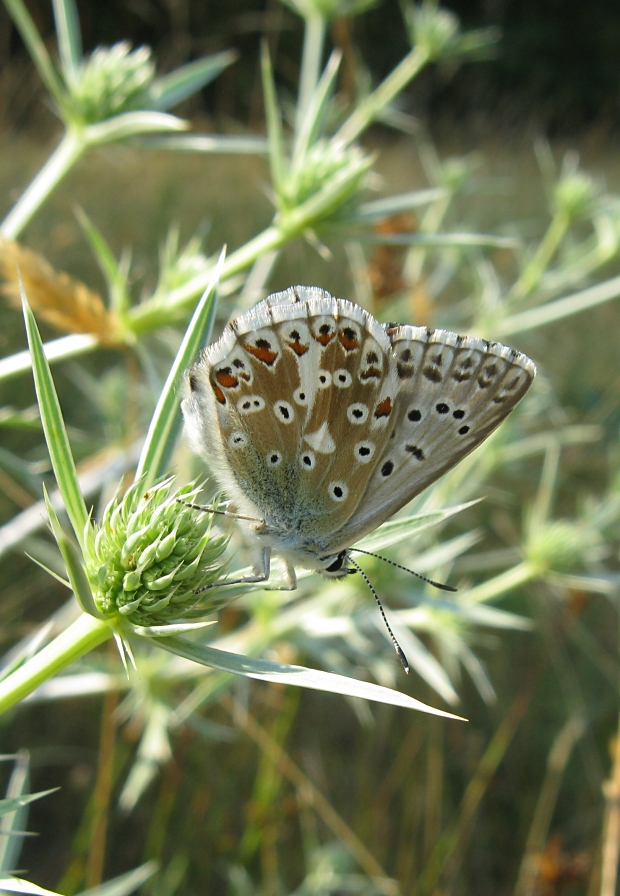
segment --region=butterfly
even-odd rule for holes
[[[191,446],[207,463],[261,548],[260,561],[245,582],[268,581],[272,553],[285,561],[285,588],[296,588],[296,566],[314,570],[327,577],[340,578],[360,569],[349,553],[355,542],[370,533],[485,440],[524,396],[535,376],[535,364],[523,354],[500,344],[439,329],[377,322],[371,314],[351,301],[335,298],[322,288],[296,286],[270,296],[226,326],[220,339],[205,349],[186,373],[182,409]]]

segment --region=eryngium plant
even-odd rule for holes
[[[217,581],[222,569],[215,563],[226,548],[227,537],[211,531],[213,514],[196,510],[187,505],[195,499],[199,489],[188,485],[171,494],[171,480],[167,479],[146,490],[142,481],[135,482],[121,499],[114,498],[106,508],[100,523],[88,522],[84,535],[84,559],[86,572],[97,608],[105,617],[122,616],[135,625],[163,625],[177,620],[202,618],[220,607],[225,599],[222,589],[207,590],[197,595],[196,590]]]
[[[122,41],[111,47],[99,47],[88,57],[84,59],[69,86],[73,113],[85,124],[94,123],[148,104],[148,91],[156,75],[156,71],[150,48],[143,46],[133,50],[128,42]]]

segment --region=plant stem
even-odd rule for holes
[[[181,314],[193,305],[197,296],[201,294],[210,282],[213,272],[213,267],[209,266],[186,283],[168,293],[164,302],[160,301],[147,301],[132,308],[128,316],[130,329],[136,334],[149,331],[163,324],[169,323],[176,314]],[[227,257],[222,272],[222,281],[250,266],[254,261],[265,253],[278,248],[290,239],[280,226],[272,225]]]
[[[505,318],[497,323],[495,335],[503,337],[519,332],[535,329],[577,313],[583,312],[612,299],[617,298],[620,294],[620,276],[616,276],[604,282],[559,299],[547,303],[535,308]]]
[[[417,45],[383,81],[378,88],[363,100],[339,130],[336,136],[346,144],[353,142],[377,116],[394,98],[421,70],[429,60],[428,51]]]
[[[528,296],[538,285],[541,278],[564,237],[570,224],[570,217],[563,211],[558,211],[554,216],[549,227],[535,253],[507,297],[508,300],[519,300]]]
[[[528,562],[523,562],[512,568],[506,571],[484,583],[471,589],[468,593],[467,597],[468,603],[478,603],[491,600],[525,583],[535,577],[535,570]]]
[[[277,216],[275,222],[239,249],[229,255],[224,263],[221,280],[225,280],[249,267],[266,253],[278,249],[322,221],[340,205],[351,192],[351,184],[359,176],[358,169],[351,171],[344,171],[334,177],[325,186],[299,206]],[[128,328],[137,335],[163,324],[169,324],[173,318],[194,306],[196,297],[201,294],[210,282],[213,268],[208,267],[194,278],[167,295],[165,301],[148,301],[133,307],[128,315]]]
[[[8,239],[16,239],[54,189],[70,170],[85,150],[86,142],[79,131],[70,127],[65,133],[61,141],[50,157],[10,212],[0,226],[0,235]]]
[[[299,89],[295,126],[295,133],[299,134],[305,114],[318,82],[324,43],[325,29],[325,20],[322,16],[311,14],[305,20],[304,40]]]
[[[54,676],[76,660],[112,636],[113,631],[108,622],[97,619],[83,612],[74,622],[51,642],[0,682],[0,714],[15,705],[35,690],[38,686]]]
[[[100,345],[97,339],[93,334],[72,334],[47,342],[44,346],[46,359],[51,363],[55,361],[75,357],[88,352]],[[0,359],[0,382],[32,369],[32,361],[29,349],[4,358]]]

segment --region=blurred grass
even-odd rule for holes
[[[171,677],[170,665],[153,655],[140,657],[140,674],[120,711],[115,697],[82,697],[24,705],[0,731],[2,750],[31,749],[33,776],[44,786],[63,785],[60,793],[34,805],[28,826],[42,835],[26,844],[21,860],[39,882],[72,893],[100,879],[156,857],[164,869],[151,896],[198,893],[272,896],[288,893],[307,875],[297,894],[374,893],[545,896],[597,893],[604,782],[610,771],[610,745],[617,722],[619,672],[616,606],[579,588],[536,583],[502,598],[501,608],[534,619],[533,631],[508,631],[472,626],[444,613],[445,641],[431,636],[427,642],[452,674],[470,724],[446,723],[383,706],[373,709],[337,697],[237,682],[225,690],[217,675],[195,683]],[[140,151],[118,146],[97,149],[82,159],[30,224],[27,245],[97,290],[104,286],[72,211],[79,205],[105,236],[115,256],[132,249],[131,293],[148,295],[155,282],[159,251],[171,225],[180,226],[180,245],[202,233],[206,252],[241,246],[271,221],[267,164],[252,157],[197,156]],[[614,303],[508,340],[534,357],[551,386],[536,410],[551,432],[570,422],[602,425],[600,441],[562,449],[553,514],[577,517],[587,499],[611,492],[617,463],[619,308]],[[135,436],[146,420],[179,335],[167,328],[161,341],[143,340],[143,378],[133,355],[107,352],[55,368],[76,454],[86,455],[110,439]],[[518,142],[443,131],[437,147],[440,158],[472,154],[473,172],[451,210],[451,219],[475,232],[504,234],[536,242],[548,226],[547,204],[530,138]],[[450,535],[478,527],[484,534],[481,552],[463,556],[455,568],[474,583],[517,561],[540,477],[537,463],[505,465],[483,489],[491,499],[458,518]],[[64,602],[66,591],[16,555],[0,571],[6,585],[0,610],[0,637],[11,644]],[[315,283],[342,297],[352,294],[344,248],[325,258],[300,241],[285,248],[268,283],[273,291],[295,283]],[[393,194],[427,186],[415,141],[375,138],[382,193]],[[398,313],[413,323],[448,322],[475,290],[469,270],[441,292],[437,305],[423,288],[400,298]],[[49,153],[34,141],[6,136],[0,154],[0,195],[23,187]],[[238,632],[248,618],[249,602],[266,632],[278,613],[278,597],[252,595],[221,614],[220,632]],[[583,137],[582,162],[612,192],[620,192],[620,166],[614,148],[602,145]],[[325,665],[341,663],[338,643],[309,638],[303,626],[299,640],[264,636],[275,657],[288,662],[297,652],[326,650]],[[466,644],[483,660],[498,699],[486,704],[448,644]],[[47,462],[40,440],[26,431],[8,430],[5,444],[26,460]],[[21,316],[3,307],[0,350],[5,354],[24,346]],[[394,674],[355,642],[346,660],[360,673]],[[5,400],[22,409],[34,400],[29,376],[4,384]],[[506,284],[518,273],[512,251],[490,250],[487,257]],[[78,671],[118,672],[117,657],[100,652]],[[134,807],[126,783],[137,769],[151,784]],[[377,571],[387,601],[398,597],[399,580]],[[437,695],[417,678],[414,692],[432,704]],[[343,585],[341,612],[360,612]],[[616,275],[617,258],[596,276]],[[225,318],[233,304],[224,297],[220,314]],[[187,450],[176,458],[180,469],[187,467]],[[199,708],[192,713],[183,701],[195,698]],[[15,512],[14,495],[1,508]],[[484,568],[484,550],[497,565]],[[568,147],[552,146],[557,159]]]
[[[591,726],[578,741],[566,768],[554,820],[558,849],[543,894],[583,894],[596,857],[592,846],[599,834],[600,787],[608,764],[607,745],[615,726],[617,705],[610,679],[617,670],[615,611],[609,603],[575,594],[573,604],[553,600],[546,591],[544,600],[530,603],[521,596],[505,598],[502,607],[537,618],[538,629],[530,633],[477,634],[477,644],[497,693],[496,704],[485,707],[467,678],[459,689],[471,723],[447,725],[382,706],[360,726],[339,698],[272,688],[252,690],[251,712],[268,736],[293,756],[363,843],[369,844],[378,865],[399,880],[402,893],[437,893],[432,851],[440,841],[448,852],[438,858],[445,892],[488,896],[511,892],[509,883],[517,879],[527,820],[537,800],[551,745],[566,716],[588,707]],[[243,722],[246,686],[240,684],[230,705],[209,708],[208,721],[199,715],[180,733],[162,776],[128,818],[115,811],[109,827],[107,871],[110,875],[154,856],[174,871],[174,861],[190,863],[201,889],[183,888],[178,892],[229,893],[226,868],[237,863],[264,882],[260,894],[282,893],[280,880],[297,878],[300,853],[311,866],[313,850],[332,835],[310,795],[289,780],[265,753],[261,760]],[[80,204],[108,237],[116,254],[131,245],[138,277],[151,284],[159,247],[171,222],[179,221],[182,240],[203,229],[207,248],[240,245],[269,220],[269,204],[254,187],[267,178],[264,163],[248,159],[178,156],[116,148],[92,154],[64,183],[30,228],[29,245],[96,288],[100,277],[69,210]],[[5,752],[27,743],[31,752],[33,773],[63,787],[61,793],[32,807],[30,826],[42,835],[24,848],[23,862],[42,881],[62,881],[70,893],[87,849],[86,832],[73,836],[92,787],[97,754],[98,700],[76,700],[25,708],[1,734]],[[611,304],[512,341],[539,360],[575,421],[611,424],[618,412],[617,341],[608,337],[620,327],[619,308]],[[478,188],[458,200],[470,228],[490,233],[509,219],[526,236],[543,232],[545,201],[530,144],[508,148],[491,137],[476,144]],[[14,639],[37,617],[36,605],[59,605],[60,589],[39,573],[26,573],[23,560],[11,559],[9,578],[19,576],[20,588],[6,592],[1,614],[5,638]],[[347,295],[348,284],[342,267],[292,245],[278,263],[273,289],[295,282],[319,283],[338,295]],[[382,143],[379,167],[388,194],[422,187],[425,182],[412,143]],[[574,480],[596,492],[605,486],[606,446],[601,444],[585,457],[581,449],[566,452],[563,483],[568,492]],[[41,153],[32,143],[6,141],[0,189],[22,183]],[[584,158],[584,163],[612,189],[620,188],[620,164],[612,151]],[[516,726],[499,745],[498,768],[488,789],[479,769],[486,748],[496,731]],[[116,734],[111,761],[118,781],[134,747],[131,725]],[[3,310],[3,351],[21,347],[23,338],[17,313]],[[482,784],[481,808],[470,816],[460,801],[472,779]],[[71,418],[82,425],[89,415],[84,397],[69,404]],[[28,378],[9,386],[21,406],[31,389]],[[463,140],[457,138],[438,148],[440,156],[464,152]],[[444,837],[456,830],[458,848],[450,850]],[[231,727],[230,708],[237,712],[241,728]],[[94,374],[101,363],[92,359],[85,364]],[[431,860],[421,878],[420,856]],[[29,614],[20,616],[18,596]],[[207,740],[199,736],[201,724],[207,727]],[[589,656],[578,640],[587,638]],[[511,482],[506,499],[519,484]],[[38,590],[34,604],[27,592]]]

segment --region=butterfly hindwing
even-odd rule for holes
[[[392,362],[397,372],[399,384],[392,435],[376,466],[363,499],[363,508],[334,539],[334,544],[350,544],[389,517],[473,450],[501,423],[527,391],[534,377],[535,369],[531,361],[520,353],[501,345],[472,337],[461,337],[448,331],[402,326],[388,330],[392,346]]]
[[[375,459],[384,449],[398,384],[390,359],[390,344],[383,328],[358,306],[312,289],[309,296],[297,303],[289,290],[278,303],[272,297],[231,323],[218,343],[208,349],[189,372],[190,384],[200,382],[199,394],[186,401],[183,409],[191,431],[193,418],[199,416],[206,397],[213,406],[218,425],[207,432],[202,426],[198,448],[208,459],[220,458],[219,471],[237,483],[234,496],[243,507],[248,499],[263,517],[295,532],[298,539],[317,540],[340,528],[354,513],[371,476]],[[192,404],[203,403],[193,415]]]

